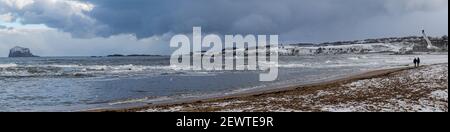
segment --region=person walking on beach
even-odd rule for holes
[[[415,69],[417,66],[417,61],[418,63],[417,58],[414,58],[413,62],[414,64]]]
[[[419,56],[417,59],[417,67],[420,67],[420,63],[421,63]]]

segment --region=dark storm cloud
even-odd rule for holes
[[[23,23],[43,23],[49,26],[79,37],[99,36],[106,37],[122,34],[133,34],[140,38],[162,35],[168,33],[190,33],[193,26],[201,26],[204,32],[223,34],[280,34],[284,38],[290,40],[320,40],[349,39],[386,33],[399,32],[402,36],[402,30],[410,29],[414,27],[441,26],[441,29],[435,28],[441,33],[448,33],[448,0],[85,0],[66,2],[56,2],[52,0],[34,0],[36,4],[13,10],[15,14],[23,18]],[[416,22],[411,18],[422,19],[432,19],[432,22]],[[84,4],[92,4],[95,8],[79,9]],[[0,0],[1,1],[12,1],[10,0]],[[9,11],[0,11],[5,13]],[[436,15],[437,11],[441,13]]]
[[[163,0],[159,1],[153,0],[132,0],[128,1],[118,0],[88,0],[96,6],[89,15],[108,27],[105,31],[98,32],[103,36],[126,33],[134,34],[140,38],[163,34],[168,32],[177,33],[187,33],[191,32],[193,26],[202,26],[204,31],[209,33],[230,34],[234,34],[238,33],[245,34],[249,33],[256,34],[283,34],[291,32],[317,34],[328,34],[342,30],[350,29],[368,19],[376,17],[389,16],[401,17],[401,16],[416,12],[424,12],[444,9],[448,10],[448,0]],[[396,20],[391,20],[395,23]]]
[[[190,32],[193,26],[202,26],[205,32],[217,32],[222,34],[233,33],[281,33],[288,32],[295,29],[311,29],[331,26],[333,23],[345,21],[349,22],[374,16],[383,14],[387,11],[383,2],[371,0],[327,0],[323,1],[311,0],[167,0],[161,1],[137,0],[133,0],[125,2],[121,0],[93,0],[92,3],[97,7],[89,14],[94,18],[110,27],[105,35],[125,33],[133,33],[140,37],[146,37],[171,32],[179,33]]]

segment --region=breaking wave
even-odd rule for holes
[[[44,76],[57,77],[85,77],[99,75],[120,75],[122,74],[127,75],[135,73],[154,73],[166,71],[170,71],[172,68],[169,66],[153,66],[131,65],[133,64],[127,65],[20,65],[12,63],[10,64],[0,64],[0,77],[40,77]]]

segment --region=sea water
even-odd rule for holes
[[[413,57],[421,57],[424,64],[448,63],[448,53],[442,54],[400,55],[378,54],[352,55],[291,56],[281,56],[278,65],[280,69],[278,79],[272,82],[259,82],[259,72],[255,71],[184,71],[179,68],[170,66],[168,56],[126,57],[51,57],[29,58],[0,58],[0,111],[73,111],[107,107],[123,106],[129,104],[147,104],[174,100],[179,99],[208,97],[208,95],[222,95],[288,84],[306,84],[311,82],[334,78],[364,71],[378,69],[411,65]]]

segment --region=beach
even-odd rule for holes
[[[235,95],[226,97],[168,104],[151,105],[140,107],[110,110],[97,110],[95,111],[110,112],[448,112],[448,63],[422,66],[418,68],[407,67],[377,70],[369,71],[343,78],[307,85],[288,87],[281,89]]]

